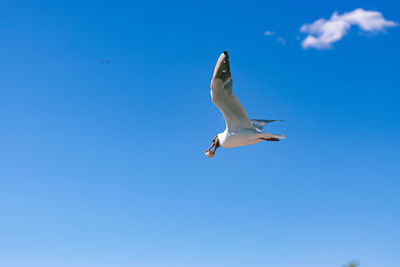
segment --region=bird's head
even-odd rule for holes
[[[220,146],[219,142],[218,135],[217,135],[213,138],[211,146],[205,151],[206,156],[210,158],[214,157],[216,149]],[[211,150],[214,146],[214,150],[212,152]]]

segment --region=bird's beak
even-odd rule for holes
[[[216,144],[214,141],[211,146],[205,151],[206,156],[210,158],[214,157],[215,153],[217,146],[216,148]],[[211,150],[214,146],[214,151],[211,151]]]

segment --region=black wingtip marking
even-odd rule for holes
[[[219,79],[225,82],[227,81],[229,77],[231,77],[230,67],[229,60],[228,52],[227,51],[223,51],[223,54],[226,56],[221,59],[222,60],[215,75],[215,78]]]

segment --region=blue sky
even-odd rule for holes
[[[341,14],[360,8],[381,12],[385,19],[399,23],[399,3],[395,1],[251,1],[241,2],[87,1],[2,1],[0,21],[0,119],[0,237],[0,265],[9,267],[132,266],[149,267],[168,266],[337,267],[353,259],[360,259],[362,267],[396,267],[400,265],[400,109],[399,105],[400,89],[400,27],[389,28],[382,32],[370,34],[353,25],[346,35],[329,49],[302,48],[301,43],[308,34],[300,32],[300,27],[322,18],[329,19],[335,10]],[[265,128],[269,132],[286,134],[287,139],[278,143],[267,142],[242,148],[219,149],[212,160],[203,156],[214,135],[224,130],[225,124],[222,116],[210,100],[209,85],[215,62],[223,50],[229,50],[235,92],[251,118],[287,120]],[[265,36],[264,31],[275,31],[275,36]],[[101,59],[110,59],[110,64],[100,64]],[[285,44],[276,40],[277,35],[285,39]]]

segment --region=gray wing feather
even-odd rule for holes
[[[228,54],[225,50],[219,58],[217,63],[215,67],[211,83],[211,95],[212,101],[218,108],[222,113],[225,119],[227,129],[230,130],[251,129],[253,126],[249,119],[247,114],[245,110],[237,98],[232,91],[232,81],[229,62],[229,58]]]
[[[255,120],[250,120],[252,124],[255,129],[261,132],[265,125],[272,122],[284,121],[282,120],[259,120],[253,119]]]

